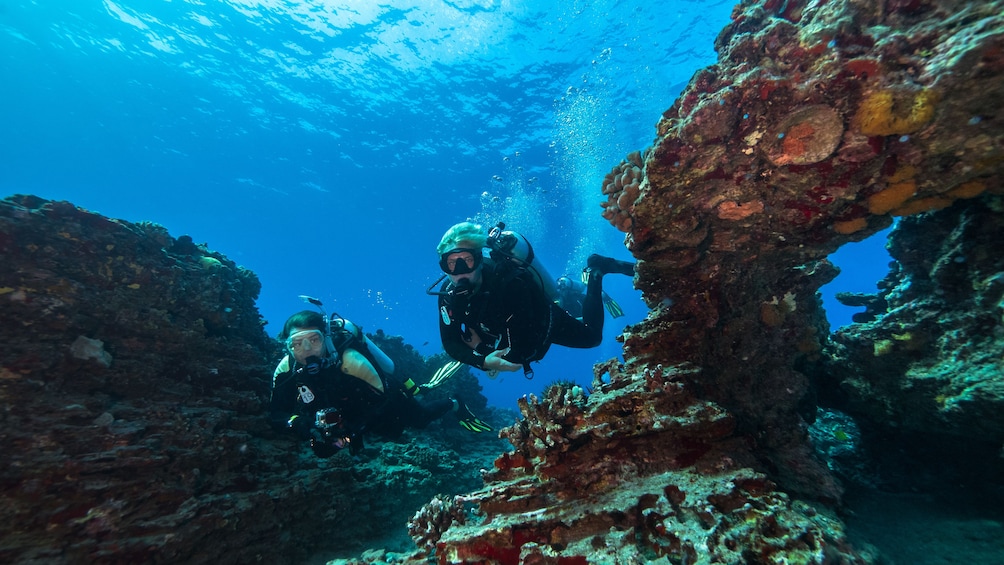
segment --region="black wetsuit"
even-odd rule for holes
[[[583,314],[585,295],[580,292],[576,287],[572,286],[564,290],[559,288],[558,292],[557,301],[560,307],[570,314],[572,317],[581,318]]]
[[[441,339],[446,352],[456,360],[483,369],[485,356],[495,350],[511,348],[505,359],[523,365],[525,371],[529,371],[529,363],[543,358],[552,343],[575,348],[590,348],[599,345],[602,340],[603,313],[601,277],[590,278],[583,304],[581,321],[573,317],[547,297],[532,271],[514,268],[507,263],[485,258],[482,267],[482,282],[477,292],[469,296],[452,296],[453,283],[448,280],[441,286],[439,305]]]

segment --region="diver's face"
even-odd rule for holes
[[[316,328],[302,328],[294,327],[291,332],[289,337],[286,342],[287,348],[292,354],[297,362],[301,363],[305,363],[307,358],[312,357],[324,357],[324,339],[323,332]]]

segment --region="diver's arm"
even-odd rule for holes
[[[296,401],[298,393],[292,371],[292,362],[287,355],[275,369],[273,376],[273,383],[269,407],[269,421],[274,430],[287,430],[292,427],[291,423],[302,416],[297,416],[298,406]],[[294,429],[300,435],[300,430]]]
[[[514,363],[505,359],[504,356],[510,352],[509,348],[496,350],[484,357],[483,370],[488,371],[494,371],[509,372],[518,370],[522,368],[521,364]]]
[[[480,369],[484,369],[485,358],[479,355],[464,341],[462,332],[459,327],[459,322],[454,320],[452,325],[447,325],[441,318],[439,323],[441,339],[443,347],[447,354],[453,359]]]

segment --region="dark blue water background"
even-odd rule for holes
[[[273,336],[288,315],[304,306],[296,296],[309,293],[368,330],[401,334],[427,356],[440,351],[435,300],[424,291],[438,276],[434,247],[447,226],[471,217],[489,225],[501,220],[530,238],[553,275],[578,272],[591,251],[629,259],[621,235],[599,216],[601,178],[628,153],[651,145],[658,120],[696,70],[714,62],[713,39],[728,20],[733,1],[549,0],[368,1],[190,0],[132,2],[104,0],[0,1],[0,194],[30,193],[72,203],[114,218],[161,223],[176,237],[186,233],[258,274],[263,286],[258,305]],[[554,347],[530,383],[517,373],[483,381],[487,397],[504,407],[560,377],[590,382],[592,363],[619,355],[615,336],[625,325],[643,320],[647,310],[626,277],[606,277],[607,290],[626,309],[626,317],[608,322],[603,346],[590,351]],[[831,300],[834,289],[870,292],[887,269],[882,237],[839,252],[835,260],[846,272],[826,290],[825,304],[833,326],[848,323],[851,311]]]

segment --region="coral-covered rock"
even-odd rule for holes
[[[424,543],[438,539],[436,554],[441,563],[579,563],[644,561],[661,557],[673,563],[865,562],[848,549],[839,520],[777,490],[768,479],[748,466],[752,458],[740,459],[747,450],[733,433],[734,421],[720,407],[692,396],[690,378],[683,370],[654,368],[639,374],[627,374],[611,362],[609,380],[600,372],[588,399],[577,387],[552,386],[541,401],[533,397],[520,403],[523,420],[502,433],[514,444],[516,452],[499,457],[482,490],[454,499],[452,504],[436,500],[413,520],[412,529]],[[458,507],[474,503],[478,509],[471,520]]]
[[[357,462],[346,453],[320,461],[302,445],[270,430],[266,413],[272,370],[280,352],[265,334],[255,302],[260,286],[255,275],[187,237],[172,238],[164,227],[112,220],[65,203],[20,195],[0,201],[0,381],[4,407],[0,440],[5,463],[0,469],[0,560],[4,563],[301,563],[313,554],[408,543],[404,522],[435,493],[459,493],[481,486],[479,472],[505,445],[489,437],[475,437],[450,420],[403,444],[373,442]],[[436,367],[401,343],[390,354],[418,383],[429,379]],[[473,376],[457,374],[448,385],[464,388],[472,405],[484,405]]]
[[[957,204],[942,212],[904,219],[891,234],[888,247],[897,267],[879,284],[881,290],[873,302],[884,306],[881,311],[871,310],[870,321],[841,328],[834,336],[833,359],[819,379],[830,389],[831,400],[884,434],[908,432],[931,438],[947,436],[955,443],[1004,445],[1004,387],[1002,367],[1004,343],[1004,258],[999,252],[1001,235],[1004,231],[1004,200],[999,197]],[[994,461],[983,461],[977,465],[990,465]]]
[[[1004,155],[1004,122],[996,118],[1004,95],[1004,4],[999,1],[975,3],[954,1],[894,2],[743,1],[717,40],[719,63],[698,72],[658,125],[654,146],[626,157],[603,181],[603,217],[626,234],[626,245],[639,261],[635,280],[651,310],[646,320],[623,333],[625,367],[607,363],[588,400],[565,390],[521,403],[523,421],[503,432],[516,450],[497,459],[483,489],[459,500],[477,504],[476,518],[453,524],[440,513],[437,549],[439,563],[541,563],[630,562],[665,558],[671,563],[865,563],[873,558],[846,547],[840,525],[824,509],[841,498],[841,488],[810,447],[806,424],[816,416],[814,392],[804,371],[821,357],[829,329],[816,291],[838,274],[825,258],[844,243],[862,239],[892,224],[892,216],[910,216],[947,208],[954,202],[1000,194]],[[996,406],[945,378],[917,398],[943,400],[947,413],[980,398],[985,411]],[[875,409],[892,394],[865,401],[876,385],[861,385],[857,401]],[[992,269],[955,282],[993,286]],[[927,333],[920,331],[881,348],[889,355]],[[948,415],[929,407],[916,418],[944,422]],[[937,343],[950,350],[956,337],[942,336]],[[815,510],[789,495],[816,500]],[[900,386],[895,379],[882,385],[886,391]],[[939,274],[954,271],[939,263]]]
[[[633,201],[627,245],[641,261],[636,281],[653,310],[648,319],[625,335],[626,358],[633,363],[692,363],[702,368],[706,395],[735,415],[739,431],[758,436],[760,457],[781,473],[803,439],[800,421],[811,417],[811,397],[805,377],[793,368],[797,362],[817,357],[827,332],[814,292],[836,274],[824,258],[844,242],[859,240],[889,225],[892,217],[942,209],[954,202],[1001,191],[1000,177],[1004,162],[1004,126],[993,118],[1004,91],[1004,17],[1001,3],[924,2],[909,10],[850,1],[822,2],[743,2],[717,40],[719,63],[697,73],[675,104],[663,115],[654,147],[646,151],[639,196]],[[774,476],[787,488],[801,489],[797,479]],[[723,106],[738,108],[736,119],[726,115]],[[814,463],[796,456],[807,467]]]

